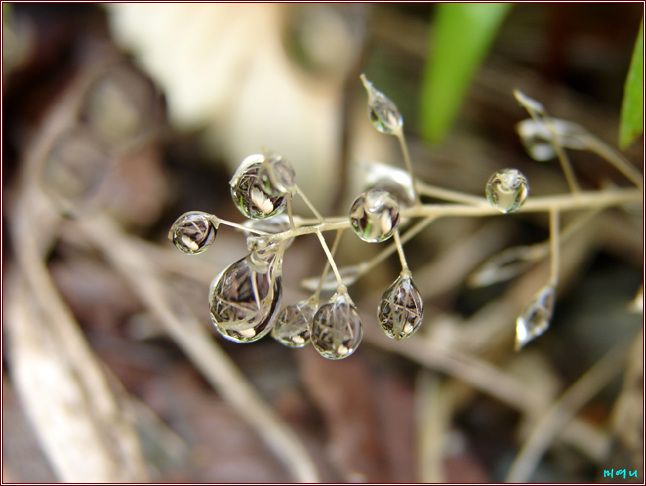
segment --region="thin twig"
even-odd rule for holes
[[[129,237],[111,220],[105,217],[97,217],[76,223],[85,236],[97,247],[128,282],[141,299],[210,383],[257,432],[298,482],[318,482],[318,475],[315,465],[300,440],[263,400],[225,353],[205,330],[204,326],[193,317],[187,309],[182,309],[181,315],[170,304],[171,294],[161,283],[161,277],[144,253],[140,251],[133,237]]]
[[[614,347],[600,360],[594,365],[557,400],[543,417],[535,426],[530,436],[521,448],[509,471],[506,482],[517,483],[525,483],[529,481],[532,474],[546,450],[553,441],[584,405],[607,385],[622,370],[626,360],[628,345],[620,344]]]

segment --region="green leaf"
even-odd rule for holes
[[[483,4],[473,3],[444,3],[437,5],[433,31],[430,40],[430,55],[425,68],[425,75],[421,93],[422,113],[422,129],[426,140],[432,143],[439,143],[450,129],[461,106],[464,95],[474,73],[487,52],[502,21],[513,3],[487,3]]]
[[[643,111],[644,107],[643,92],[643,17],[638,34],[624,88],[624,95],[622,104],[619,134],[619,144],[621,148],[625,148],[643,133]]]

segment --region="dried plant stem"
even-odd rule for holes
[[[642,202],[643,195],[641,190],[632,188],[597,191],[584,191],[575,195],[567,194],[548,196],[541,196],[530,199],[514,214],[543,212],[547,213],[553,208],[560,212],[584,209],[591,209],[606,208]],[[478,206],[458,204],[451,205],[445,204],[443,205],[426,205],[408,208],[401,211],[401,217],[414,217],[433,216],[437,217],[460,216],[480,217],[484,216],[501,215],[494,207],[482,205]]]
[[[579,409],[598,393],[616,376],[620,373],[624,366],[626,360],[628,348],[626,344],[619,344],[613,348],[600,360],[594,365],[557,400],[543,417],[535,426],[530,436],[521,448],[509,471],[506,482],[515,483],[525,483],[529,481],[532,473],[550,444],[574,417]]]
[[[484,198],[454,190],[451,190],[428,184],[418,180],[417,187],[421,195],[443,200],[466,204],[472,204],[478,206],[489,206],[489,203]]]
[[[263,400],[225,353],[205,330],[204,326],[193,317],[187,309],[176,310],[171,306],[172,294],[163,286],[161,277],[133,237],[129,237],[111,219],[104,217],[96,217],[76,223],[87,239],[97,247],[128,282],[144,303],[205,377],[222,396],[257,432],[290,472],[296,482],[318,482],[318,475],[315,465],[300,440]],[[183,306],[180,302],[174,302],[179,307]]]
[[[304,192],[299,188],[301,187],[296,186],[296,192],[303,200],[307,206],[312,212],[320,223],[324,223],[325,219],[307,197]]]
[[[330,268],[330,261],[331,260],[327,259],[323,270],[319,282],[318,286],[313,296],[313,298],[318,304],[324,283]],[[343,230],[338,230],[332,247],[331,252],[332,258],[336,254],[343,232]]]
[[[414,200],[417,205],[421,205],[420,192],[418,188],[418,184],[416,179],[414,173],[410,156],[402,127],[400,127],[398,131],[393,134],[397,139],[399,143],[402,153],[407,171],[411,177],[412,187],[414,194]]]
[[[559,230],[559,211],[553,208],[549,212],[549,234],[551,262],[550,263],[550,284],[554,287],[558,286],[558,282],[560,263],[560,253]]]
[[[329,263],[332,269],[334,274],[337,281],[338,286],[337,293],[343,293],[348,290],[344,284],[333,256],[321,232],[317,230],[316,234],[327,257]]]
[[[579,140],[586,145],[589,150],[595,153],[607,161],[612,165],[639,188],[643,188],[643,174],[642,174],[624,158],[607,144],[598,139],[597,137],[591,134],[588,134],[584,137],[580,137]]]
[[[559,140],[559,136],[554,126],[554,121],[541,104],[529,98],[519,91],[515,89],[514,95],[519,102],[528,112],[533,119],[540,125],[544,125],[550,134],[550,141],[558,158],[570,189],[573,194],[578,194],[581,190],[576,179],[575,175],[568,157]]]
[[[293,212],[292,195],[288,193],[287,197],[286,202],[288,216],[290,227],[290,229],[294,229],[295,227]]]
[[[402,273],[411,274],[408,266],[400,237],[398,229],[394,234],[395,245],[399,256],[402,269]]]

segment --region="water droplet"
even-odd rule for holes
[[[473,287],[481,287],[508,280],[518,275],[527,269],[534,262],[539,258],[546,254],[544,245],[541,244],[532,246],[519,246],[506,249],[490,258],[486,261],[469,276],[468,284]]]
[[[311,341],[316,350],[325,358],[336,360],[348,357],[357,349],[361,341],[363,332],[359,313],[352,301],[347,293],[335,293],[329,302],[320,307],[314,316],[311,329]]]
[[[352,228],[359,237],[363,240],[371,243],[384,241],[391,237],[395,231],[399,223],[399,205],[396,199],[387,191],[379,189],[370,189],[357,197],[350,209],[350,223]]]
[[[378,131],[387,134],[395,134],[401,130],[403,126],[403,119],[396,105],[380,91],[376,89],[370,81],[362,73],[361,79],[368,94],[368,98],[369,116],[372,123]]]
[[[516,126],[516,130],[526,151],[531,158],[537,161],[546,161],[554,159],[556,155],[553,143],[553,137],[545,122],[541,120],[538,121],[531,118],[519,122]],[[586,130],[578,124],[558,119],[551,119],[552,127],[558,137],[559,144],[563,147],[581,150],[587,147],[582,141],[587,135]]]
[[[269,154],[262,163],[258,173],[259,178],[263,188],[268,195],[275,196],[282,196],[295,192],[296,187],[294,182],[295,172],[291,164],[279,155]]]
[[[524,175],[516,169],[502,169],[493,174],[487,183],[486,188],[486,195],[491,205],[503,213],[512,213],[520,209],[527,199],[529,194],[529,187],[528,182]]]
[[[273,320],[279,308],[282,295],[282,284],[280,275],[273,259],[268,262],[259,261],[252,259],[252,255],[249,255],[232,264],[213,280],[209,294],[209,301],[211,318],[216,328],[226,339],[236,342],[246,343],[255,341],[261,338],[270,331],[273,325]]]
[[[415,333],[420,327],[423,321],[423,302],[420,293],[413,280],[409,272],[403,272],[383,294],[381,303],[378,307],[378,319],[382,328],[388,337],[398,340],[409,337]]]
[[[285,346],[293,348],[297,348],[305,346],[310,340],[310,328],[317,305],[313,300],[305,300],[295,304],[291,304],[284,308],[278,316],[272,331],[272,337]]]
[[[178,249],[188,254],[192,255],[201,253],[207,249],[215,240],[217,233],[217,228],[211,219],[211,215],[207,213],[196,211],[185,213],[176,220],[169,231],[169,237]]]
[[[284,195],[274,196],[267,193],[263,187],[258,174],[261,166],[265,159],[265,155],[260,154],[250,156],[243,160],[240,166],[230,181],[231,193],[233,201],[237,208],[247,217],[253,219],[264,219],[272,217],[282,212],[286,206],[286,199]]]
[[[549,326],[553,311],[555,298],[555,290],[551,285],[547,285],[540,290],[526,307],[517,319],[516,326],[516,339],[515,348],[518,350],[526,344],[545,332]]]

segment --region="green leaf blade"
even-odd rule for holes
[[[643,91],[643,18],[639,30],[624,88],[624,93],[621,112],[619,135],[619,144],[622,149],[626,148],[637,138],[643,133],[643,112],[644,108]]]
[[[422,128],[425,139],[433,144],[441,142],[451,127],[460,108],[466,91],[473,75],[488,51],[498,29],[513,3],[489,3],[483,4],[445,3],[437,5],[434,32],[430,39],[430,52],[434,53],[427,62],[421,96],[422,109],[421,118]]]

